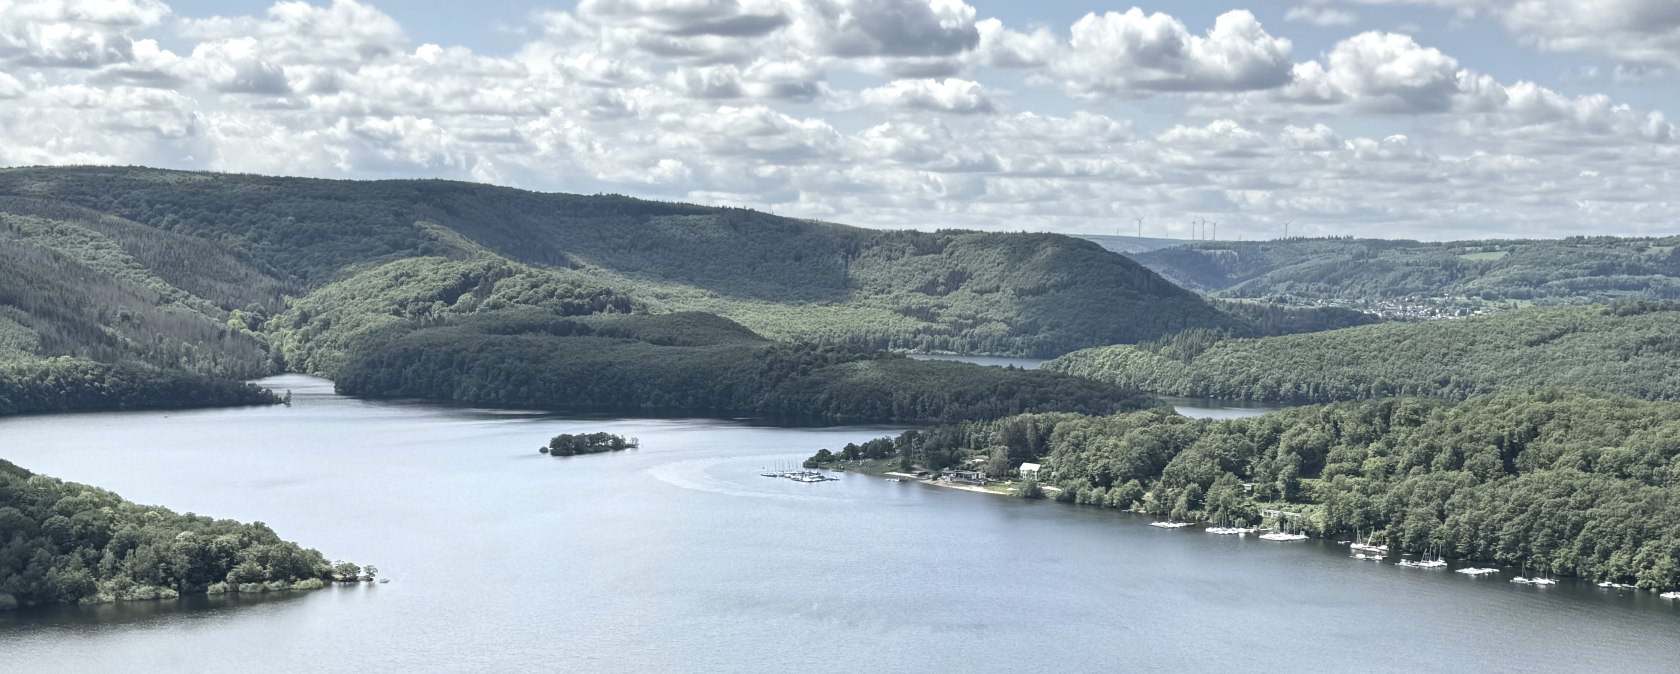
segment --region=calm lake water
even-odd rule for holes
[[[1680,657],[1680,608],[1649,593],[1608,592],[1564,581],[1550,589],[1513,586],[1508,573],[1485,579],[1349,560],[1346,548],[1321,542],[1283,544],[1146,527],[1146,519],[1108,510],[1000,497],[850,475],[836,482],[808,485],[759,477],[760,469],[896,428],[779,428],[716,420],[594,419],[413,404],[371,403],[335,396],[325,381],[292,376],[269,382],[296,395],[293,407],[38,416],[0,420],[0,456],[42,473],[110,488],[134,501],[269,524],[284,536],[338,557],[378,565],[392,583],[232,601],[184,600],[0,614],[0,662],[6,672],[577,671],[581,672],[1284,671],[1673,672]],[[554,433],[598,430],[638,437],[642,450],[555,460],[534,451]]]

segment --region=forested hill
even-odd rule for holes
[[[184,172],[116,167],[0,169],[0,213],[23,209],[134,238],[143,228],[161,239],[215,247],[196,268],[171,260],[172,276],[154,268],[152,275],[214,306],[198,308],[215,320],[236,309],[274,314],[279,293],[298,294],[371,266],[408,257],[493,255],[544,267],[582,270],[614,288],[644,297],[652,311],[700,310],[729,317],[768,337],[887,348],[1049,356],[1086,346],[1151,339],[1189,328],[1216,328],[1247,335],[1347,324],[1348,316],[1324,315],[1263,325],[1219,309],[1130,260],[1087,241],[1051,234],[883,231],[778,217],[752,211],[644,201],[625,197],[548,194],[448,181],[343,181]],[[128,250],[143,268],[153,263]]]
[[[1202,242],[1132,254],[1133,258],[1185,287],[1225,297],[1280,299],[1299,303],[1332,302],[1362,307],[1414,305],[1445,309],[1518,308],[1531,305],[1599,303],[1617,300],[1680,299],[1680,237],[1650,238],[1577,237],[1558,240],[1504,240],[1437,242],[1335,238],[1248,242]]]
[[[1109,346],[1074,352],[1046,364],[1044,368],[1163,394],[1303,402],[1353,400],[1399,395],[1417,395],[1460,399],[1507,388],[1546,385],[1599,389],[1651,399],[1680,400],[1680,302],[1631,302],[1600,306],[1525,310],[1456,320],[1378,324],[1310,334],[1254,339],[1230,339],[1200,331],[1134,346]]]
[[[1524,566],[1541,574],[1571,574],[1667,590],[1680,584],[1680,403],[1642,401],[1615,395],[1542,389],[1504,392],[1462,402],[1401,398],[1289,409],[1261,417],[1231,421],[1191,420],[1164,410],[1100,417],[1063,414],[1031,415],[909,432],[895,443],[913,464],[955,452],[960,462],[994,453],[1043,464],[1038,479],[1061,487],[1060,500],[1138,510],[1182,520],[1259,523],[1265,510],[1299,513],[1289,524],[1319,535],[1349,539],[1357,533],[1407,552],[1435,551],[1464,559]]]

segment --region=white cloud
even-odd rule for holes
[[[1300,63],[1289,40],[1269,34],[1248,12],[1228,12],[1207,29],[1139,11],[1088,15],[1072,26],[1009,26],[955,0],[597,0],[532,16],[528,32],[503,57],[448,43],[418,45],[376,2],[281,2],[254,16],[182,18],[156,2],[0,2],[0,164],[98,162],[342,177],[435,176],[582,192],[607,191],[747,206],[866,225],[1111,231],[1114,222],[1142,214],[1161,224],[1205,216],[1231,235],[1270,233],[1273,223],[1296,218],[1296,232],[1355,233],[1380,224],[1385,235],[1496,235],[1520,222],[1521,234],[1652,230],[1668,226],[1680,180],[1680,138],[1664,114],[1597,94],[1567,95],[1539,83],[1500,81],[1408,36],[1379,32],[1357,34]]]
[[[977,82],[953,78],[941,80],[926,79],[906,80],[897,80],[885,86],[868,89],[861,92],[862,99],[872,104],[893,107],[964,114],[993,112],[993,102],[987,97],[982,86]]]
[[[601,23],[609,23],[620,27],[647,30],[674,36],[696,36],[701,35],[743,37],[762,36],[786,25],[789,19],[781,4],[772,0],[748,1],[732,0],[581,0],[578,4],[579,15]]]
[[[10,61],[25,65],[57,67],[93,67],[129,61],[133,56],[133,44],[126,32],[156,24],[169,14],[168,7],[155,0],[0,0],[0,64]]]
[[[1634,63],[1680,66],[1680,4],[1671,0],[1312,0],[1317,5],[1308,10],[1337,11],[1323,6],[1334,3],[1380,5],[1425,5],[1455,10],[1461,18],[1488,14],[1498,17],[1505,27],[1524,42],[1550,51],[1576,51],[1594,53]]]
[[[1283,94],[1288,98],[1311,103],[1347,103],[1361,110],[1384,113],[1442,112],[1451,109],[1459,92],[1459,67],[1457,61],[1436,49],[1423,47],[1409,36],[1390,33],[1366,32],[1338,43],[1326,56],[1323,63],[1309,62],[1295,67],[1292,81]]]
[[[990,66],[1012,68],[1031,68],[1043,66],[1052,61],[1061,48],[1059,40],[1047,28],[1039,27],[1025,34],[1008,28],[998,19],[991,18],[975,23],[980,36],[977,51],[983,63]]]
[[[1292,64],[1290,40],[1269,35],[1250,12],[1239,10],[1222,14],[1206,35],[1193,35],[1180,20],[1162,13],[1150,14],[1134,7],[1125,13],[1087,14],[1072,26],[1068,52],[1053,65],[1073,91],[1086,94],[1138,91],[1236,91],[1273,88],[1288,81]]]
[[[1293,7],[1285,15],[1286,21],[1300,22],[1322,27],[1335,27],[1352,25],[1358,21],[1358,15],[1354,12],[1323,6],[1302,5]]]
[[[1517,0],[1503,11],[1504,22],[1514,33],[1544,49],[1552,50],[1596,52],[1627,61],[1680,66],[1680,3],[1672,0]]]

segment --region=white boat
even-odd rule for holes
[[[1382,555],[1362,553],[1354,553],[1351,558],[1364,561],[1383,561],[1384,557]]]
[[[1551,586],[1556,584],[1556,580],[1545,578],[1535,578],[1530,580],[1532,584],[1544,586]]]
[[[1388,545],[1371,545],[1368,540],[1356,531],[1356,540],[1350,544],[1350,549],[1374,553],[1387,554],[1390,550]]]
[[[1487,568],[1470,567],[1456,570],[1457,573],[1475,576],[1478,576],[1498,573],[1498,569],[1492,568]]]
[[[1280,532],[1270,532],[1259,536],[1263,540],[1284,542],[1295,541],[1303,541],[1309,537],[1305,534],[1295,534]]]
[[[1437,554],[1426,553],[1417,561],[1402,560],[1399,565],[1413,568],[1434,569],[1442,569],[1448,566],[1447,562]]]
[[[1660,593],[1659,597],[1663,599],[1667,599],[1674,600],[1680,599],[1680,591],[1672,591],[1668,592]]]
[[[1192,526],[1192,524],[1187,522],[1163,521],[1150,522],[1150,526],[1155,527],[1169,529],[1177,529]]]
[[[1520,584],[1532,584],[1534,581],[1524,577],[1519,576],[1519,577],[1514,578],[1509,582]]]

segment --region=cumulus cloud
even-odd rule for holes
[[[1523,233],[1631,232],[1666,226],[1680,182],[1680,136],[1662,111],[1637,108],[1601,94],[1567,95],[1536,82],[1501,81],[1438,49],[1394,32],[1361,32],[1298,62],[1289,40],[1269,34],[1249,12],[1230,11],[1206,27],[1139,10],[1092,14],[1063,26],[1009,25],[957,0],[584,0],[572,11],[541,11],[507,55],[481,53],[462,45],[417,43],[375,0],[282,1],[252,16],[182,17],[155,0],[0,2],[0,164],[119,163],[339,177],[434,176],[582,192],[605,191],[751,207],[867,225],[1109,231],[1116,220],[1221,220],[1221,234],[1257,236],[1293,219],[1295,232],[1439,235],[1497,235],[1506,222],[1522,222]],[[1302,7],[1335,9],[1336,1],[1302,0]]]
[[[1068,53],[1055,64],[1055,70],[1077,94],[1116,93],[1131,91],[1238,91],[1272,88],[1288,81],[1292,65],[1290,40],[1269,35],[1251,13],[1241,10],[1221,14],[1206,35],[1193,35],[1182,21],[1163,13],[1147,14],[1135,7],[1124,13],[1087,14],[1072,26]]]
[[[1454,10],[1462,16],[1492,15],[1522,41],[1545,50],[1590,52],[1633,63],[1680,66],[1680,4],[1670,0],[1313,0],[1316,4],[1305,11],[1340,11],[1325,7],[1331,3],[1435,6]]]
[[[993,102],[987,97],[981,84],[977,82],[953,78],[941,80],[927,79],[897,80],[885,86],[867,89],[861,93],[862,100],[873,104],[892,107],[964,114],[993,112]]]
[[[129,61],[133,56],[133,42],[127,34],[131,30],[154,25],[169,14],[169,8],[156,0],[6,0],[0,3],[0,63],[11,61],[22,65],[88,68]]]
[[[1293,79],[1283,95],[1296,100],[1317,103],[1347,103],[1364,111],[1388,113],[1442,112],[1451,109],[1459,89],[1459,66],[1457,60],[1435,49],[1423,47],[1409,36],[1391,33],[1367,32],[1338,43],[1321,62],[1309,62],[1293,67]]]
[[[1044,66],[1055,58],[1061,46],[1057,37],[1047,28],[1039,27],[1025,33],[1006,28],[1001,20],[989,18],[975,24],[979,34],[979,42],[976,50],[982,63],[989,66],[1011,68],[1034,68]]]

